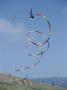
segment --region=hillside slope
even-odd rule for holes
[[[67,90],[65,89],[60,87],[54,86],[56,87],[53,87],[49,85],[43,85],[29,80],[25,80],[20,78],[15,77],[11,77],[7,75],[0,74],[0,90]]]

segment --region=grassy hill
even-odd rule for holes
[[[49,86],[51,85],[41,84],[37,83],[30,80],[26,80],[19,78],[15,77],[11,77],[8,75],[6,75],[0,74],[0,90],[67,90],[67,89],[65,89],[60,87],[54,86],[56,87]]]

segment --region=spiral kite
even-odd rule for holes
[[[49,47],[49,40],[51,35],[51,26],[49,21],[46,15],[42,14],[42,13],[36,13],[36,16],[41,17],[47,22],[48,25],[48,31],[47,32],[49,33],[47,35],[45,35],[46,34],[38,30],[35,30],[35,31],[30,31],[27,33],[27,41],[28,41],[28,43],[26,47],[25,52],[28,56],[31,56],[31,57],[37,57],[37,56],[40,56],[39,60],[37,60],[38,61],[33,64],[31,66],[27,66],[27,67],[22,67],[15,70],[14,72],[22,71],[22,70],[28,70],[31,69],[36,66],[41,62],[43,55],[45,54]],[[38,42],[36,40],[33,39],[34,37],[32,36],[32,33],[35,33],[42,37],[44,40],[43,42]],[[34,53],[30,53],[30,51],[27,49],[30,48],[31,45],[32,45],[38,48],[39,51]],[[46,44],[46,48],[44,49],[45,46]],[[47,38],[45,39],[45,38]],[[45,36],[46,36],[46,37]],[[44,47],[43,46],[44,46]]]

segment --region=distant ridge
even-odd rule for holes
[[[67,88],[67,77],[50,77],[48,78],[34,78],[30,79],[33,80],[37,82],[41,82],[51,84],[54,82],[55,85]]]

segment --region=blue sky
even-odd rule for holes
[[[66,36],[67,30],[67,11],[67,1],[65,0],[0,0],[0,72],[4,73],[8,73],[13,70],[19,67],[27,66],[32,64],[35,60],[33,59],[38,59],[40,58],[35,58],[27,56],[25,53],[25,47],[27,43],[26,39],[26,35],[29,30],[34,30],[36,28],[37,30],[38,26],[37,28],[38,25],[36,21],[34,21],[34,23],[30,20],[28,19],[29,15],[29,12],[30,8],[33,8],[33,13],[40,12],[46,13],[50,21],[52,29],[52,35],[50,41],[50,47],[46,54],[44,55],[43,60],[39,66],[30,71],[22,71],[17,73],[13,73],[13,75],[21,76],[25,76],[25,74],[28,74],[29,77],[63,77],[67,77],[67,69],[66,71],[67,65],[67,57],[66,52],[67,54],[67,47],[66,49],[67,43],[67,39],[66,41],[67,35]],[[42,25],[43,24],[38,23],[42,26],[38,27],[44,32],[45,29],[44,28],[48,29]]]

